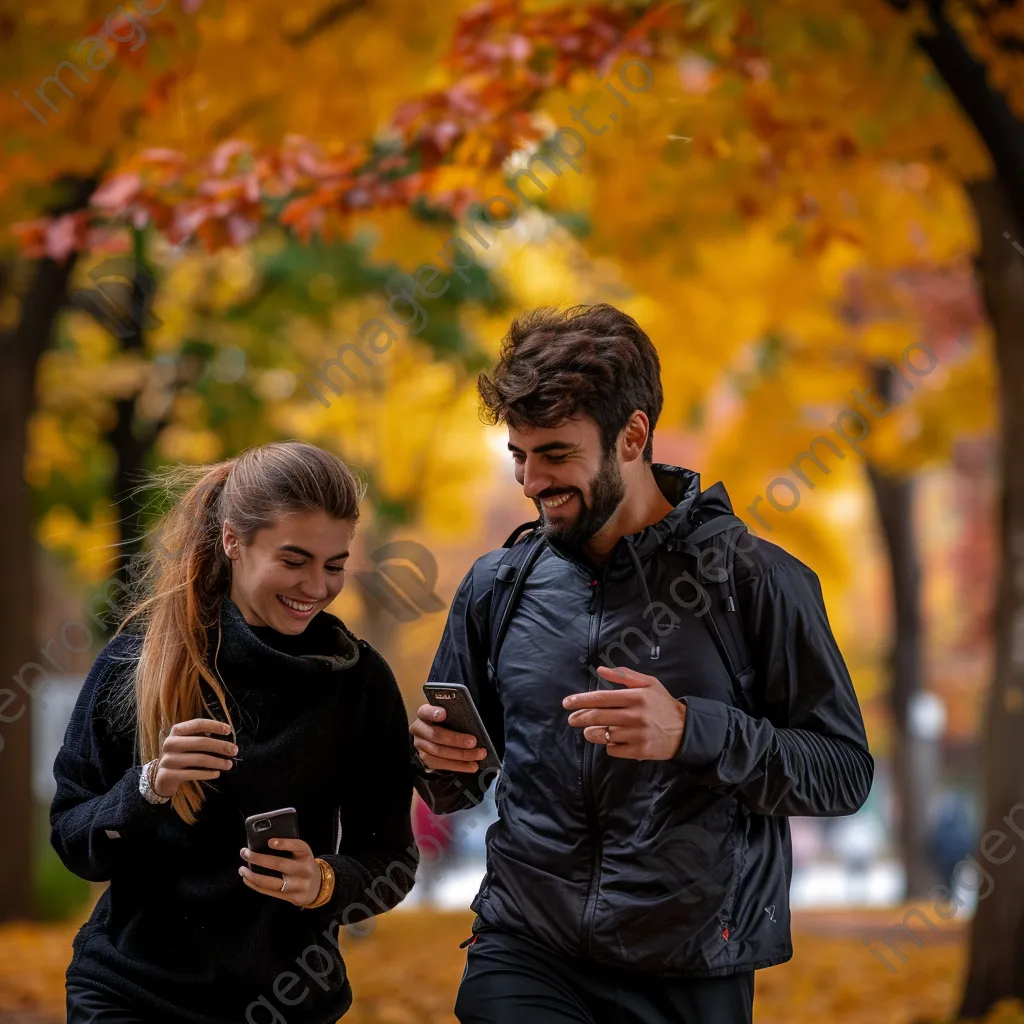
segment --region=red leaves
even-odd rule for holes
[[[544,134],[531,114],[548,90],[564,86],[573,73],[584,67],[604,73],[621,54],[653,52],[646,34],[663,16],[659,8],[642,16],[634,8],[568,4],[541,10],[524,10],[519,0],[488,0],[461,16],[443,66],[451,82],[400,104],[383,136],[393,138],[397,147],[385,152],[369,143],[339,145],[332,151],[300,137],[287,136],[280,146],[257,152],[246,141],[228,140],[197,160],[161,148],[145,150],[105,182],[92,197],[90,210],[59,221],[22,225],[18,234],[27,253],[60,255],[89,244],[91,220],[154,226],[176,245],[197,237],[209,248],[246,243],[265,221],[277,219],[306,238],[315,232],[341,232],[351,211],[408,204],[429,189],[433,170],[453,163],[482,172],[500,168],[510,153]],[[446,205],[458,217],[479,197],[467,186],[431,193],[431,203]]]

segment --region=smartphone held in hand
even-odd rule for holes
[[[441,727],[457,732],[471,734],[476,738],[477,746],[486,749],[487,755],[484,760],[477,762],[479,772],[488,769],[498,770],[502,766],[495,747],[490,738],[468,688],[462,684],[452,684],[429,682],[422,687],[426,698],[431,705],[445,709],[446,715]]]
[[[287,851],[274,850],[269,845],[269,841],[274,838],[300,838],[298,828],[296,808],[288,807],[260,814],[252,815],[246,818],[245,825],[248,847],[252,852],[290,858],[292,854]],[[281,877],[280,873],[251,863],[250,868],[254,873]]]

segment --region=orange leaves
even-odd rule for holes
[[[902,919],[901,908],[864,911],[794,913],[794,958],[784,965],[756,972],[754,1018],[760,1024],[902,1024],[915,1020],[924,1024],[950,1018],[954,1010],[963,958],[962,925],[945,928],[940,936],[925,935],[922,947],[903,942],[908,957],[891,973],[866,946],[885,939],[888,929]],[[458,945],[470,935],[472,913],[409,908],[392,912],[359,929],[368,933],[357,939],[342,928],[339,939],[356,995],[343,1024],[455,1024],[453,1009],[467,954]],[[0,1012],[44,1013],[63,1018],[63,975],[70,957],[75,925],[7,925],[0,929]],[[1010,1001],[992,1010],[985,1024],[1024,1024],[1024,1005]]]

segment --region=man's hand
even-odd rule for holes
[[[609,756],[642,760],[669,760],[679,751],[685,725],[686,707],[675,699],[655,677],[629,669],[600,666],[597,671],[605,680],[626,685],[626,690],[597,690],[574,694],[564,699],[563,706],[572,712],[568,717],[569,725],[583,729],[584,739],[596,744],[606,744]],[[610,742],[606,737],[606,727],[610,733]]]
[[[414,739],[414,746],[421,761],[429,768],[436,770],[447,770],[469,773],[480,771],[477,763],[488,755],[484,748],[476,746],[476,740],[474,736],[440,727],[436,723],[445,719],[446,709],[427,704],[418,707],[416,718],[409,727]]]

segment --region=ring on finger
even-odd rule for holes
[[[280,891],[282,893],[286,891],[287,883],[287,877],[282,875],[282,881]]]
[[[605,739],[606,743],[611,743],[611,726],[606,726],[604,731]]]

